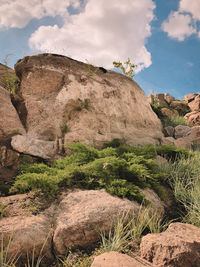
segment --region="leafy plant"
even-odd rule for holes
[[[114,61],[113,64],[113,65],[115,68],[119,68],[122,72],[125,75],[131,78],[132,80],[134,76],[133,72],[134,70],[134,68],[138,65],[136,65],[132,63],[131,62],[129,57],[128,59],[125,63],[124,61],[124,66],[120,61],[118,62]]]

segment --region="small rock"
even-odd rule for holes
[[[168,94],[164,94],[164,98],[167,103],[169,104],[176,99],[172,96]]]
[[[172,101],[170,105],[170,107],[174,109],[179,111],[180,110],[186,110],[188,107],[189,106],[185,103],[181,101]]]
[[[138,257],[133,258],[127,255],[113,251],[111,252],[104,253],[96,257],[95,258],[91,266],[92,267],[146,267],[151,266],[153,267],[153,265],[145,260]]]
[[[184,137],[190,134],[191,132],[191,128],[189,126],[179,125],[175,127],[175,131],[174,135],[176,139]]]
[[[191,130],[190,134],[184,137],[180,138],[179,137],[176,141],[175,139],[175,145],[178,147],[188,148],[188,149],[192,148],[194,144],[196,145],[200,145],[200,126],[195,126],[191,128]]]
[[[192,100],[192,101],[188,103],[189,108],[190,106],[191,111],[200,111],[200,95],[196,95],[198,96],[195,96],[194,100]]]
[[[168,126],[164,128],[164,132],[167,138],[168,137],[173,137],[174,135],[175,130],[173,126]]]

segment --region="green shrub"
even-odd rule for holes
[[[68,146],[72,153],[71,155],[56,161],[51,168],[44,164],[27,164],[21,167],[21,171],[10,191],[11,193],[20,192],[26,192],[32,190],[40,190],[47,196],[53,196],[63,187],[89,189],[100,189],[104,188],[107,192],[120,197],[126,197],[132,200],[136,200],[139,202],[145,201],[144,196],[139,189],[147,187],[155,189],[159,194],[159,183],[163,175],[162,173],[157,173],[156,165],[151,158],[143,156],[145,148],[133,148],[126,146],[125,150],[119,152],[119,147],[115,148],[109,147],[99,150],[89,146],[84,145],[80,143],[75,143]],[[154,152],[155,150],[153,146],[151,148]],[[148,200],[144,203],[148,204]],[[148,146],[148,151],[151,151]]]
[[[113,64],[113,65],[115,68],[119,68],[122,72],[125,75],[131,78],[132,80],[134,76],[133,71],[134,73],[134,68],[135,68],[138,66],[132,63],[131,62],[129,57],[128,59],[125,63],[124,61],[124,66],[120,61],[118,62],[114,61]]]

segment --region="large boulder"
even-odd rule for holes
[[[134,81],[118,73],[79,62],[63,56],[48,54],[43,54],[30,57],[26,57],[19,61],[15,66],[15,70],[21,81],[21,84],[17,94],[23,103],[26,116],[22,116],[27,132],[27,138],[24,139],[24,147],[29,139],[34,139],[48,141],[62,140],[62,143],[78,141],[97,147],[101,147],[106,142],[108,142],[115,138],[123,138],[131,145],[140,145],[150,143],[157,144],[162,137],[161,124],[155,113],[152,110],[143,91]],[[20,137],[16,137],[12,144],[14,149],[19,150],[16,144]],[[24,149],[22,152],[32,154]],[[20,110],[20,105],[16,105]],[[50,154],[48,150],[46,154]]]
[[[198,94],[188,94],[184,96],[184,101],[185,99],[186,103],[189,103],[194,100],[197,95]]]
[[[200,266],[200,229],[192,225],[180,223],[172,223],[165,232],[158,234],[149,234],[143,237],[140,246],[141,257],[153,263],[153,266],[162,267],[164,266],[169,267],[179,267]]]
[[[151,266],[153,267],[153,265],[145,260],[138,257],[133,258],[127,255],[113,251],[111,252],[104,253],[98,256],[96,256],[91,266],[92,267],[146,267]]]
[[[123,200],[117,197],[112,196],[107,193],[103,190],[98,191],[96,190],[87,190],[85,191],[80,191],[69,193],[60,203],[57,209],[56,224],[55,234],[53,239],[55,251],[59,254],[64,255],[67,249],[78,247],[86,247],[99,240],[100,232],[104,232],[107,233],[114,225],[119,217],[123,214],[130,212],[138,212],[139,206],[136,202],[132,202],[128,200]]]

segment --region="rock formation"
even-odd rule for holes
[[[125,139],[128,145],[139,145],[151,143],[157,144],[162,137],[160,121],[152,111],[147,101],[144,93],[138,85],[129,78],[115,72],[96,67],[61,56],[49,54],[36,55],[38,56],[26,57],[16,63],[15,68],[17,74],[21,81],[20,87],[17,93],[19,101],[16,105],[20,117],[23,122],[27,132],[26,135],[19,136],[15,136],[12,141],[13,148],[20,152],[48,159],[62,150],[63,143],[80,141],[89,145],[99,147],[115,138]],[[40,141],[42,144],[43,152],[39,153],[35,149],[35,143],[37,147]]]

